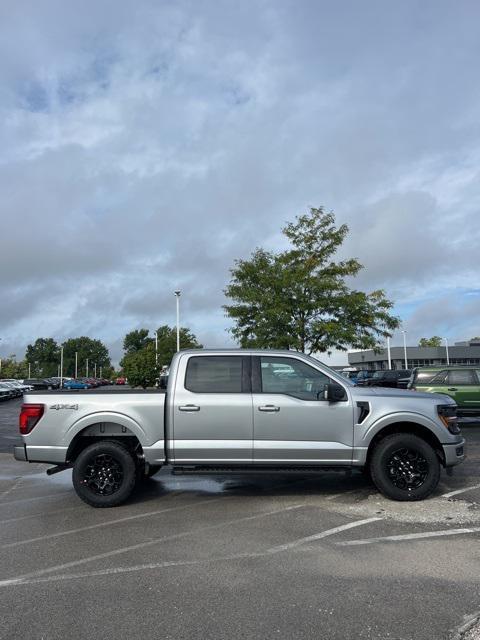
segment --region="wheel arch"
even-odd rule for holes
[[[366,466],[369,467],[372,454],[378,443],[388,436],[399,433],[406,433],[414,435],[421,438],[432,446],[442,465],[445,466],[445,454],[441,443],[437,436],[427,427],[417,422],[408,420],[401,420],[403,421],[393,422],[381,428],[372,438],[368,446],[366,461]]]
[[[69,436],[71,436],[66,455],[66,461],[71,464],[77,457],[81,451],[91,444],[103,440],[117,440],[125,444],[130,451],[140,456],[143,456],[143,446],[145,442],[144,432],[139,425],[129,418],[121,415],[103,414],[96,414],[80,420],[69,430]]]

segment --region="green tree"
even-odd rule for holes
[[[158,341],[158,366],[169,365],[177,349],[177,345],[176,328],[163,325],[157,329]],[[187,328],[181,326],[180,331],[180,349],[198,348],[201,349],[203,345],[199,343],[195,335]]]
[[[126,354],[137,352],[146,347],[149,342],[151,342],[152,338],[149,338],[149,333],[148,329],[139,329],[129,332],[125,337],[123,343],[123,347]]]
[[[418,345],[420,347],[440,347],[442,344],[442,338],[438,336],[433,336],[429,338],[425,338],[425,337],[420,339]]]
[[[56,376],[58,372],[58,366],[60,363],[60,352],[58,344],[51,338],[38,338],[34,343],[27,346],[26,353],[26,361],[31,364],[31,375],[36,376],[45,377]]]
[[[350,347],[362,349],[375,348],[381,339],[390,336],[392,331],[399,326],[399,320],[390,314],[393,304],[387,299],[382,289],[366,293],[349,287],[345,279],[355,277],[363,267],[355,258],[335,262],[333,258],[348,233],[347,224],[336,227],[333,213],[327,213],[321,208],[312,208],[308,214],[300,216],[281,230],[291,245],[285,251],[276,253],[257,248],[249,260],[237,260],[231,270],[232,278],[224,293],[233,301],[224,307],[228,316],[234,321],[232,333],[242,347],[255,347],[291,349],[308,353],[329,351],[333,349],[345,350]]]
[[[63,366],[64,375],[73,377],[75,374],[75,354],[78,353],[78,376],[86,376],[87,358],[88,360],[88,375],[93,377],[96,363],[96,368],[97,376],[100,377],[100,368],[102,368],[102,376],[106,376],[105,370],[111,368],[111,362],[108,349],[100,340],[90,338],[82,335],[81,337],[68,339],[63,343],[64,355],[64,368]]]
[[[28,364],[24,361],[16,361],[16,357],[14,353],[8,357],[1,359],[0,378],[3,379],[15,378],[18,379],[23,379],[28,377]]]
[[[126,354],[123,359],[123,371],[128,380],[128,383],[132,386],[140,386],[144,388],[155,385],[157,375],[155,363],[155,349],[154,344],[150,343],[142,349]]]

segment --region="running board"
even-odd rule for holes
[[[198,466],[174,466],[172,470],[172,475],[193,475],[230,474],[243,474],[258,475],[262,474],[269,475],[277,474],[290,475],[300,474],[305,475],[316,475],[321,474],[327,471],[342,471],[348,475],[352,474],[352,468],[343,466],[291,466],[287,467],[267,466],[240,466],[210,466],[200,465]],[[362,468],[357,468],[360,472]]]

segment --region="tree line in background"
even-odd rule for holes
[[[101,377],[109,379],[122,375],[128,378],[130,383],[135,386],[153,386],[158,378],[162,367],[168,366],[176,350],[176,329],[163,324],[157,331],[157,350],[155,346],[155,338],[150,337],[147,329],[134,330],[125,335],[123,346],[125,354],[120,362],[120,370],[116,371],[112,365],[108,349],[100,340],[87,337],[71,338],[59,344],[52,338],[38,338],[34,343],[27,346],[25,359],[17,362],[15,354],[2,360],[0,377],[24,379],[31,377],[45,378],[59,375],[60,359],[60,351],[63,346],[63,376],[74,377],[77,369],[78,377]],[[192,332],[187,328],[180,328],[180,348],[202,348]]]

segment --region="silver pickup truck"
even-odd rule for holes
[[[23,444],[14,448],[16,460],[56,464],[46,472],[51,474],[73,466],[73,485],[80,498],[94,507],[112,507],[124,502],[143,477],[153,475],[164,465],[170,465],[174,473],[249,473],[285,471],[307,473],[326,468],[358,468],[367,471],[381,493],[394,500],[421,500],[433,492],[438,484],[442,465],[447,471],[464,460],[464,441],[456,420],[456,405],[449,397],[397,389],[356,387],[346,379],[317,360],[297,352],[254,350],[191,350],[179,352],[173,359],[166,391],[108,390],[33,392],[27,394],[19,417]]]

